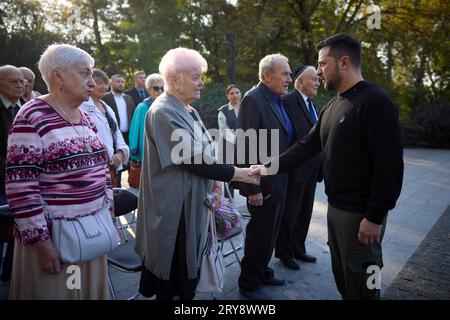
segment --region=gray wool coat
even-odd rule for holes
[[[140,256],[146,268],[159,278],[165,280],[169,280],[172,261],[181,213],[184,207],[186,230],[186,245],[188,278],[193,279],[197,278],[201,260],[201,252],[206,242],[207,218],[208,210],[204,203],[207,193],[212,191],[214,181],[194,175],[183,169],[178,165],[181,161],[195,157],[199,160],[201,156],[209,162],[213,158],[213,154],[208,147],[211,142],[211,136],[202,134],[201,126],[195,125],[194,120],[179,101],[173,96],[166,92],[156,99],[149,110],[145,119],[144,152],[142,164],[138,206],[136,237],[136,250]],[[194,110],[199,120],[199,114]]]

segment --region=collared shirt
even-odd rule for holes
[[[292,141],[293,133],[293,126],[291,121],[287,113],[281,100],[281,96],[276,94],[265,85],[265,84],[261,83],[261,85],[264,91],[268,94],[271,101],[274,105],[278,107],[278,110],[279,114],[283,120],[288,132],[289,140]]]
[[[309,97],[302,93],[300,90],[296,89],[301,95],[305,102],[306,110],[307,111],[309,112],[308,108],[309,108],[308,104],[308,100],[309,98],[312,102],[312,98]],[[315,115],[317,121],[318,117],[318,116],[314,106],[314,103],[313,106],[313,111]]]
[[[236,138],[232,130],[230,130],[229,125],[228,127],[227,120],[225,114],[221,111],[219,111],[218,116],[218,120],[219,130],[224,133],[224,139],[231,143],[234,143]],[[231,103],[228,103],[228,109],[229,111],[233,110],[237,119],[239,111],[236,111],[233,107]]]
[[[18,99],[16,103],[13,103],[1,95],[0,94],[0,99],[6,108],[7,109],[8,109],[13,106],[16,105],[20,107],[22,107],[22,105],[20,99]]]
[[[113,95],[117,108],[120,120],[120,124],[119,128],[122,133],[125,133],[129,131],[128,118],[126,101],[125,101],[123,93],[117,93],[113,91],[112,90]]]

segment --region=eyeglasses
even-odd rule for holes
[[[152,89],[155,91],[159,91],[164,92],[164,87],[153,86]]]
[[[16,85],[21,84],[19,85],[24,85],[28,84],[28,81],[24,79],[14,79],[12,80],[7,80],[8,83],[12,85]]]

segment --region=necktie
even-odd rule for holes
[[[312,124],[316,124],[317,120],[316,116],[312,102],[313,101],[309,98],[307,99],[308,103],[308,111],[310,115],[311,121],[314,123]]]
[[[140,90],[139,91],[140,95],[142,99],[145,99],[145,95],[144,91]]]
[[[12,117],[12,120],[14,120],[14,119],[17,114],[19,110],[19,106],[17,105],[13,105],[15,106],[10,106],[9,109],[9,111]]]
[[[284,108],[284,107],[281,100],[279,99],[277,99],[279,110],[280,113],[284,123],[286,127],[288,132],[289,140],[293,139],[292,138],[293,132],[293,127],[288,115]]]

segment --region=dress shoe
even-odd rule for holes
[[[300,265],[296,262],[295,263],[294,259],[290,258],[291,259],[280,259],[281,262],[288,268],[292,270],[298,270],[300,269]]]
[[[245,290],[240,288],[239,291],[241,294],[250,300],[272,300],[271,297],[264,293],[261,289],[254,290],[248,291],[250,290]]]
[[[285,285],[286,281],[285,280],[276,278],[277,277],[271,277],[273,278],[268,278],[263,280],[262,283],[266,285],[278,286],[282,286]]]
[[[313,256],[305,253],[306,254],[297,255],[295,258],[299,260],[311,263],[315,263],[317,261],[316,257]]]

